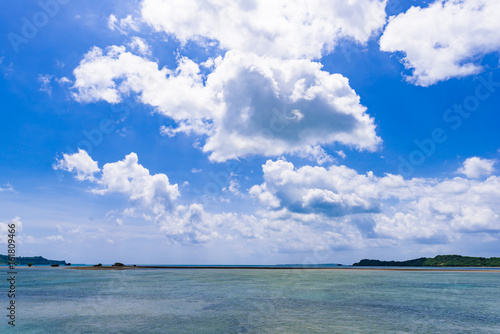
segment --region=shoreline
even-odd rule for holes
[[[89,266],[84,267],[80,266],[70,267],[64,267],[64,269],[85,270],[123,270],[146,269],[211,269],[234,270],[336,270],[359,271],[411,271],[415,272],[419,271],[426,272],[491,272],[500,273],[500,268],[496,269],[483,269],[480,267],[469,267],[472,269],[467,269],[459,268],[455,269],[435,268],[398,268],[382,267],[378,268],[372,267],[367,268],[365,267],[345,267],[323,268],[280,266],[281,267],[273,266],[262,266],[260,267],[250,266],[177,266],[105,266],[97,267]]]

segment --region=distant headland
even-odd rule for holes
[[[403,261],[385,261],[365,259],[353,264],[353,266],[357,266],[376,267],[380,266],[401,267],[500,267],[500,257],[494,257],[489,258],[479,257],[474,257],[455,255],[439,255],[433,258],[429,258],[423,257],[411,260]]]
[[[16,265],[51,265],[59,265],[64,266],[69,265],[65,262],[67,261],[51,260],[47,259],[41,256],[35,256],[31,257],[16,257]],[[8,265],[9,263],[9,259],[7,255],[1,255],[0,253],[0,265]]]

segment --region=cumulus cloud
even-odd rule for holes
[[[142,19],[157,30],[184,43],[193,41],[202,46],[220,46],[205,62],[178,56],[176,68],[159,67],[157,62],[149,60],[151,49],[144,39],[133,37],[127,46],[93,47],[74,71],[73,98],[84,103],[102,101],[118,103],[130,95],[174,121],[176,125],[160,127],[160,134],[171,137],[181,133],[197,136],[196,143],[212,160],[221,162],[253,155],[276,156],[291,154],[314,161],[321,166],[304,166],[299,168],[284,160],[270,160],[263,166],[264,182],[248,190],[258,206],[246,208],[251,214],[227,212],[210,214],[200,203],[183,203],[178,184],[171,184],[166,174],[152,174],[140,164],[135,153],[128,154],[123,160],[106,164],[101,168],[84,152],[64,156],[54,167],[75,173],[78,179],[93,182],[92,193],[103,195],[122,194],[130,200],[130,208],[109,212],[109,220],[122,227],[131,218],[155,222],[160,230],[174,242],[202,243],[218,240],[239,242],[240,238],[266,246],[269,251],[313,249],[318,246],[338,249],[413,240],[424,243],[445,242],[466,233],[499,232],[500,194],[499,180],[484,162],[466,162],[460,172],[468,176],[443,179],[412,178],[406,179],[399,175],[376,176],[372,173],[361,174],[345,166],[330,165],[335,161],[323,148],[327,145],[343,145],[362,150],[375,151],[381,142],[373,120],[344,76],[325,72],[320,63],[312,61],[332,51],[340,39],[349,38],[364,44],[385,22],[385,0],[325,1],[202,1],[188,0],[174,4],[170,1],[144,0],[142,4]],[[479,66],[470,58],[487,53],[480,43],[470,42],[469,30],[481,34],[467,17],[466,25],[455,18],[472,14],[481,19],[484,7],[473,7],[479,0],[464,1],[440,1],[426,8],[413,8],[391,20],[380,42],[381,49],[387,51],[404,51],[406,67],[414,68],[413,83],[424,85],[477,71]],[[125,32],[137,22],[129,15],[122,21],[111,15],[110,28]],[[224,195],[246,197],[237,180],[230,178]],[[463,52],[453,38],[450,26],[455,24],[465,42]],[[426,35],[420,38],[406,23],[408,19]],[[335,147],[338,158],[346,158],[345,152]],[[422,28],[421,21],[431,22],[430,29]],[[436,21],[440,15],[451,20]],[[473,178],[490,176],[482,181]],[[424,43],[433,39],[431,47]]]
[[[172,239],[179,242],[199,243],[203,243],[219,239],[224,238],[220,231],[222,223],[218,217],[218,215],[212,215],[206,212],[201,204],[195,204],[197,203],[186,206],[180,206],[177,208],[175,216],[171,216],[160,220],[159,222],[161,231],[165,233]]]
[[[262,201],[272,197],[271,207],[285,208],[295,213],[323,213],[332,217],[344,216],[352,213],[377,212],[381,209],[377,199],[381,196],[374,182],[377,178],[372,174],[360,175],[355,171],[344,166],[331,166],[327,168],[306,166],[296,170],[293,164],[284,160],[268,160],[263,168],[265,183],[250,190],[251,194],[256,193]]]
[[[185,57],[179,59],[178,66],[174,71],[167,68],[159,69],[156,63],[126,51],[125,47],[112,46],[108,48],[105,54],[101,48],[93,47],[85,56],[78,67],[74,70],[75,80],[73,97],[80,102],[94,102],[102,100],[112,103],[117,103],[121,101],[122,97],[134,92],[139,94],[139,99],[144,103],[157,107],[159,112],[177,121],[198,119],[210,113],[206,105],[210,103],[210,99],[203,84],[198,65]]]
[[[261,185],[255,185],[249,189],[249,194],[259,199],[260,202],[269,208],[277,208],[281,206],[281,202],[277,195],[267,189],[267,183],[265,183]]]
[[[151,175],[148,170],[138,163],[138,158],[137,154],[133,152],[126,156],[123,160],[112,163],[108,163],[103,166],[102,170],[98,167],[98,163],[91,158],[85,150],[79,149],[78,153],[70,154],[63,154],[63,158],[57,161],[53,168],[76,173],[75,177],[79,180],[88,180],[93,182],[98,186],[92,189],[93,193],[104,195],[110,193],[118,193],[127,195],[130,201],[136,202],[145,207],[151,208],[155,214],[163,213],[167,209],[173,208],[173,203],[179,195],[178,184],[170,184],[168,177],[164,174],[159,174]],[[102,172],[97,176],[93,175],[98,172]]]
[[[480,60],[487,54],[500,51],[500,21],[496,19],[500,14],[500,2],[493,0],[437,0],[426,8],[412,7],[404,13],[391,17],[380,40],[380,50],[391,52],[401,51],[405,54],[403,60],[405,67],[413,69],[413,75],[407,79],[416,85],[428,86],[450,78],[461,77],[481,72]]]
[[[115,211],[108,213],[108,220],[114,220],[118,225],[122,225],[124,219],[137,219],[145,221],[153,221],[170,240],[189,243],[201,243],[221,237],[214,228],[218,224],[216,218],[205,212],[202,205],[196,203],[186,206],[178,203],[180,192],[177,184],[171,184],[167,175],[160,173],[151,175],[148,169],[139,164],[137,155],[132,152],[120,161],[105,164],[101,170],[97,168],[97,162],[93,161],[84,150],[70,155],[64,154],[62,159],[56,164],[63,169],[75,173],[76,178],[90,181],[96,186],[90,190],[96,194],[109,196],[113,194],[124,195],[129,199],[131,205],[122,212]],[[93,162],[90,175],[88,164],[76,163],[81,161],[82,157]],[[92,176],[97,171],[101,171],[100,175]],[[60,240],[54,236],[52,240]]]
[[[76,177],[79,181],[90,180],[95,180],[94,173],[101,171],[98,166],[97,162],[92,159],[85,150],[79,149],[77,153],[71,154],[63,154],[63,158],[57,160],[53,167],[56,170],[63,170],[76,173]]]
[[[157,64],[126,51],[124,47],[113,46],[105,53],[99,48],[93,48],[75,70],[74,98],[82,102],[104,100],[111,103],[118,103],[123,96],[135,92],[141,101],[154,107],[161,113],[177,121],[179,126],[160,129],[163,134],[173,136],[180,132],[206,135],[207,139],[202,149],[209,154],[212,160],[223,161],[255,154],[273,156],[289,153],[309,152],[319,161],[330,161],[318,145],[338,143],[361,149],[375,150],[381,140],[376,134],[374,121],[366,112],[366,107],[361,105],[359,97],[349,85],[348,79],[339,74],[331,74],[321,70],[321,64],[307,60],[283,60],[244,54],[234,51],[227,52],[204,82],[198,65],[187,58],[180,58],[178,68],[174,71],[166,68],[158,69]]]
[[[144,56],[150,56],[152,52],[150,47],[148,43],[143,39],[139,37],[136,36],[132,38],[130,43],[128,44],[131,49],[136,52]]]
[[[500,231],[500,177],[492,176],[481,182],[458,177],[451,179],[429,179],[421,178],[405,179],[401,176],[388,174],[383,177],[374,176],[373,173],[359,174],[354,170],[344,166],[317,167],[305,166],[297,169],[292,163],[282,160],[273,161],[269,160],[263,167],[265,183],[250,188],[250,193],[271,210],[307,216],[316,215],[327,217],[333,222],[344,219],[350,219],[353,225],[358,225],[360,232],[369,233],[380,238],[411,239],[423,242],[445,242],[459,237],[461,233],[478,233],[486,231]]]
[[[153,212],[157,214],[165,211],[165,209],[171,209],[175,200],[180,195],[177,184],[170,184],[168,177],[162,173],[151,175],[148,170],[138,163],[138,156],[133,152],[126,156],[124,160],[112,163],[108,163],[103,166],[101,175],[97,182],[100,187],[93,189],[93,192],[102,195],[110,193],[117,193],[126,194],[130,200],[139,202],[144,206],[151,208]]]
[[[306,60],[290,60],[284,61],[273,58],[265,58],[228,51],[223,61],[207,79],[207,85],[217,96],[221,96],[220,104],[222,108],[214,119],[214,132],[207,140],[203,150],[211,153],[210,158],[217,161],[223,161],[253,154],[260,154],[270,156],[307,150],[316,145],[338,143],[354,146],[360,149],[375,150],[380,140],[376,135],[373,120],[366,112],[366,108],[360,104],[359,97],[349,85],[348,79],[339,74],[331,74],[321,70],[320,64]]]
[[[152,106],[160,113],[175,120],[176,126],[162,126],[159,133],[171,137],[180,133],[201,136],[205,143],[199,146],[214,161],[221,162],[253,155],[275,156],[285,154],[296,154],[322,164],[334,161],[321,146],[333,144],[340,144],[361,150],[375,151],[381,141],[376,134],[374,122],[344,76],[323,71],[320,63],[311,60],[331,52],[340,39],[349,38],[363,44],[384,25],[386,0],[355,0],[344,3],[323,0],[271,1],[206,1],[190,0],[175,4],[170,1],[144,0],[141,6],[142,20],[160,32],[164,32],[182,42],[193,41],[202,45],[214,44],[220,46],[221,53],[199,63],[179,55],[177,69],[158,68],[158,64],[145,58],[152,53],[144,39],[135,36],[128,45],[133,54],[123,46],[111,46],[105,51],[97,47],[88,52],[74,72],[73,96],[77,101],[87,103],[103,100],[112,103],[117,103],[130,94],[136,94],[142,103]],[[130,15],[120,21],[113,14],[109,18],[110,28],[137,27],[136,22]]]
[[[318,165],[322,165],[326,163],[330,163],[334,162],[334,158],[329,155],[321,146],[317,145],[315,146],[310,146],[303,150],[298,152],[298,155],[303,158],[306,158],[312,161],[316,161]]]
[[[495,170],[494,167],[495,161],[487,159],[482,159],[478,157],[472,157],[465,160],[462,167],[458,169],[457,173],[463,174],[470,178],[480,178],[485,176],[489,176],[493,174]]]
[[[125,18],[119,19],[113,14],[111,14],[108,19],[108,25],[109,29],[114,30],[116,30],[125,35],[127,35],[130,30],[137,32],[139,31],[139,27],[138,20],[133,18],[132,15],[127,15]]]
[[[179,199],[181,195],[177,184],[171,184],[166,174],[151,175],[148,170],[138,163],[137,154],[131,153],[121,161],[105,164],[99,174],[89,180],[96,186],[90,191],[102,195],[120,194],[127,196],[131,205],[122,212],[118,211],[111,212],[109,219],[119,221],[122,228],[131,219],[154,222],[159,230],[172,242],[196,244],[220,241],[233,242],[240,240],[270,252],[315,250],[319,247],[326,249],[341,249],[388,245],[408,241],[427,244],[455,241],[467,234],[500,233],[500,177],[492,175],[483,181],[458,177],[439,179],[421,178],[405,179],[401,176],[388,174],[380,178],[371,173],[361,174],[345,166],[305,166],[297,168],[291,163],[284,160],[269,160],[263,165],[264,183],[250,187],[249,194],[256,199],[256,206],[248,206],[250,214],[229,212],[215,213],[207,212],[201,203],[182,204]],[[68,169],[78,175],[78,168]]]
[[[131,206],[122,211],[117,210],[107,213],[108,221],[115,221],[120,228],[124,228],[133,220],[153,222],[168,241],[185,244],[198,244],[221,241],[238,243],[244,240],[266,252],[295,251],[302,251],[320,248],[352,247],[362,242],[360,234],[347,218],[333,223],[323,216],[315,215],[308,217],[287,212],[276,213],[265,210],[248,215],[229,212],[217,213],[209,213],[200,203],[181,204],[179,200],[180,194],[177,184],[171,184],[165,174],[151,175],[148,170],[138,163],[138,159],[136,153],[131,153],[121,161],[105,164],[99,174],[87,179],[94,185],[91,192],[105,196],[116,194],[127,196]],[[72,155],[64,155],[63,166],[72,165],[72,161],[83,154],[79,152]],[[80,165],[76,163],[75,168],[65,170],[74,172],[76,177],[86,173],[88,169],[79,170]],[[271,199],[264,185],[260,195],[263,201]],[[235,182],[228,188],[228,192],[240,194]],[[64,241],[63,237],[56,235],[45,238],[54,241]],[[253,194],[258,195],[257,187],[254,187]],[[276,196],[276,205],[279,206],[279,201]]]
[[[320,58],[322,54],[332,51],[339,39],[349,38],[364,44],[372,34],[383,27],[386,17],[385,8],[386,0],[329,1],[325,0],[279,0],[275,1],[257,0],[247,1],[187,0],[180,3],[162,0],[143,0],[142,5],[142,19],[156,30],[161,31],[173,36],[182,42],[190,40],[202,43],[217,41],[221,48],[228,50],[237,50],[248,53],[283,58],[306,58],[311,59]]]

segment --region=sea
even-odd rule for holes
[[[500,333],[500,272],[487,272],[355,270],[243,269],[145,269],[123,270],[73,270],[61,267],[57,268],[40,267],[16,267],[15,327],[9,325],[8,268],[0,267],[1,286],[0,307],[2,311],[0,333],[254,333],[487,333]]]

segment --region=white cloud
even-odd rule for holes
[[[360,237],[353,238],[341,235],[340,230],[349,230],[356,235],[354,229],[346,224],[331,227],[332,231],[325,231],[321,228],[327,223],[324,218],[316,217],[316,221],[322,221],[321,227],[304,225],[304,217],[299,218],[288,215],[277,216],[264,211],[260,214],[254,215],[242,215],[234,213],[208,213],[200,203],[181,205],[178,200],[180,194],[176,184],[170,184],[165,174],[159,174],[151,175],[148,170],[138,164],[137,156],[131,152],[124,160],[104,165],[101,174],[90,180],[96,186],[91,191],[103,195],[122,194],[128,197],[132,206],[120,212],[112,211],[107,214],[108,221],[117,221],[113,225],[121,229],[127,228],[128,224],[124,222],[136,219],[144,225],[144,221],[153,221],[168,241],[184,244],[197,244],[222,241],[239,243],[241,239],[259,244],[259,249],[271,252],[277,252],[283,250],[305,250],[316,249],[320,243],[325,248],[327,243],[346,246],[356,241]],[[58,236],[50,236],[44,240],[54,241],[59,240],[64,241]],[[71,161],[72,157],[80,153],[72,155],[65,155],[65,160]],[[71,170],[78,175],[84,173],[75,168]],[[232,183],[233,189],[227,190],[238,192],[236,184]]]
[[[64,237],[61,235],[51,235],[53,236],[48,236],[45,238],[49,241],[64,241]]]
[[[160,174],[150,175],[149,170],[138,163],[138,158],[135,153],[131,153],[125,157],[125,159],[117,162],[105,164],[102,169],[102,174],[97,181],[100,187],[93,190],[94,193],[103,195],[109,193],[117,193],[126,194],[131,201],[136,201],[147,207],[151,208],[155,214],[159,214],[174,206],[174,202],[180,194],[178,188],[177,184],[170,184],[168,177],[164,174]]]
[[[254,155],[275,156],[294,154],[326,165],[335,161],[321,146],[339,144],[362,150],[376,150],[380,142],[374,122],[344,76],[323,71],[321,63],[311,61],[331,52],[341,38],[351,38],[362,44],[385,23],[385,1],[354,0],[342,3],[333,1],[259,1],[231,2],[186,0],[181,3],[155,0],[143,0],[142,18],[156,29],[183,42],[194,41],[203,46],[218,45],[222,48],[205,61],[197,62],[179,55],[177,68],[158,67],[158,63],[146,58],[152,54],[145,40],[134,37],[127,46],[111,46],[105,50],[95,47],[89,51],[74,72],[73,96],[77,101],[118,103],[132,94],[161,114],[175,121],[176,126],[160,128],[160,133],[171,137],[181,133],[198,136],[196,146],[208,154],[213,161],[224,161]],[[405,179],[398,175],[375,176],[371,173],[361,174],[345,166],[314,167],[306,166],[299,168],[284,160],[268,161],[263,167],[265,182],[250,189],[249,193],[260,205],[246,208],[250,214],[226,212],[210,213],[199,203],[181,204],[179,187],[162,174],[153,175],[139,163],[134,152],[121,161],[106,164],[98,176],[93,175],[101,170],[84,172],[66,162],[59,162],[60,167],[94,183],[93,192],[103,195],[120,194],[127,196],[132,205],[127,209],[110,212],[109,220],[122,229],[132,219],[154,221],[162,232],[175,242],[200,243],[243,239],[260,244],[268,251],[313,249],[319,245],[324,248],[358,247],[410,240],[421,242],[444,242],[466,233],[499,230],[500,198],[498,177],[492,176],[482,181],[461,178],[445,179]],[[437,65],[416,62],[412,52],[407,53],[407,66],[416,68],[414,80],[418,84],[427,85],[443,76],[439,69],[455,58],[442,56],[432,59]],[[412,10],[391,21],[381,42],[381,47],[393,52],[414,43],[418,49],[422,40],[418,36],[396,40],[395,24]],[[231,179],[227,191],[244,198],[236,180]],[[110,18],[110,28],[126,32],[119,21],[113,14]],[[340,158],[345,158],[345,152],[334,147]],[[429,64],[431,71],[417,72]],[[129,15],[124,22],[136,22]],[[409,27],[403,27],[399,32],[406,33]]]
[[[132,206],[126,209],[121,213],[115,211],[108,213],[109,220],[114,220],[118,226],[122,226],[125,219],[138,219],[144,221],[154,221],[162,232],[171,240],[180,242],[201,243],[218,237],[217,232],[212,230],[214,222],[209,215],[204,212],[202,206],[198,204],[187,206],[180,205],[177,200],[180,195],[177,184],[171,184],[166,174],[159,173],[151,175],[148,169],[139,164],[137,155],[132,152],[120,161],[105,164],[100,175],[92,178],[84,177],[96,185],[91,191],[97,194],[104,195],[119,194],[127,196]],[[63,166],[75,166],[63,169],[76,173],[77,179],[81,175],[88,175],[88,168],[84,165],[72,163],[78,160],[84,155],[88,156],[84,150],[71,155],[64,154],[64,159],[57,163]]]
[[[261,185],[255,185],[249,190],[249,194],[257,198],[264,205],[270,208],[276,208],[280,207],[281,203],[279,198],[272,192],[268,191],[266,183],[265,183]]]
[[[138,164],[137,156],[132,152],[124,160],[104,165],[100,175],[91,180],[95,185],[93,192],[103,195],[121,194],[127,196],[132,206],[122,211],[110,212],[109,220],[117,222],[116,228],[126,228],[131,220],[139,222],[152,221],[170,242],[194,244],[224,242],[245,243],[249,248],[256,247],[266,252],[303,251],[318,249],[342,249],[386,246],[404,242],[444,244],[470,234],[483,235],[500,233],[500,177],[493,176],[481,181],[456,177],[452,179],[430,179],[420,178],[406,179],[398,175],[375,176],[370,172],[363,174],[344,166],[315,167],[307,166],[297,168],[291,163],[283,160],[269,161],[263,166],[265,183],[251,187],[249,193],[259,204],[255,206],[247,205],[250,214],[228,212],[218,213],[208,213],[200,203],[180,204],[180,193],[176,184],[171,184],[165,174],[151,175],[147,169]]]
[[[53,76],[51,75],[45,75],[39,74],[38,81],[41,82],[41,86],[39,90],[45,92],[50,96],[52,95],[52,89],[51,82],[53,78]]]
[[[133,31],[138,32],[139,30],[138,20],[133,18],[132,15],[127,15],[125,18],[119,19],[113,14],[111,14],[108,19],[108,25],[109,29],[113,30],[117,30],[121,33],[125,35],[127,35],[128,31],[132,30]]]
[[[336,150],[337,155],[343,159],[347,158],[346,157],[346,155],[342,150],[338,150],[337,152]]]
[[[66,84],[72,84],[72,82],[69,78],[65,77],[62,77],[58,79],[56,77],[56,81],[61,85]]]
[[[168,235],[172,239],[178,242],[199,243],[205,243],[222,237],[219,233],[220,220],[219,222],[216,217],[205,212],[202,205],[198,204],[192,204],[188,206],[178,206],[175,214],[167,217],[163,217],[159,220],[160,230]]]
[[[328,168],[304,166],[296,171],[292,163],[281,160],[274,161],[268,160],[263,168],[265,183],[259,187],[268,190],[265,198],[272,196],[278,199],[281,207],[297,213],[322,213],[333,217],[344,216],[348,214],[368,212],[377,212],[379,208],[378,200],[381,195],[374,183],[377,178],[372,174],[360,175],[355,171],[344,166],[332,166]],[[272,200],[272,207],[276,207],[276,201]]]
[[[341,217],[334,219],[320,214],[296,214],[284,209],[279,211],[263,210],[253,215],[233,215],[225,218],[232,220],[232,230],[245,240],[246,249],[251,251],[256,249],[263,250],[267,253],[273,253],[311,251],[325,251],[330,253],[334,250],[360,248],[369,245],[387,245],[387,241],[382,241],[375,239],[365,238],[351,217]]]
[[[150,56],[151,54],[151,48],[147,42],[143,39],[139,37],[135,36],[136,37],[132,37],[131,42],[128,44],[131,49],[136,52],[144,56]]]
[[[298,152],[298,155],[303,158],[306,158],[312,161],[316,161],[318,165],[321,165],[326,163],[330,163],[334,162],[334,160],[321,146],[317,145],[316,146],[312,146],[308,147],[303,150]]]
[[[240,186],[239,182],[232,177],[235,175],[231,175],[231,180],[230,178],[229,186],[226,190],[230,192],[235,195],[239,195],[241,194],[240,189],[239,191]]]
[[[479,64],[484,55],[500,51],[500,19],[500,2],[495,0],[437,0],[426,8],[412,7],[404,13],[391,17],[380,40],[380,50],[391,52],[401,51],[405,53],[403,60],[405,67],[414,69],[412,76],[408,78],[409,81],[421,86],[428,86],[450,78],[461,77],[481,72],[482,68]]]
[[[126,51],[125,47],[111,46],[104,54],[102,49],[95,47],[85,55],[79,66],[74,70],[75,82],[73,87],[76,91],[73,95],[78,102],[94,102],[102,100],[112,103],[119,103],[123,97],[133,92],[140,94],[139,98],[144,103],[157,107],[159,112],[177,121],[198,119],[211,114],[206,105],[211,103],[207,91],[204,87],[197,64],[186,58],[180,58],[177,69],[173,71],[166,68],[159,69],[157,64]]]
[[[363,233],[372,237],[413,240],[419,242],[444,242],[459,238],[462,233],[479,233],[487,231],[500,231],[500,177],[492,176],[482,182],[457,177],[452,179],[433,179],[415,178],[407,180],[400,176],[388,174],[383,177],[376,177],[370,172],[364,175],[344,166],[331,166],[327,168],[306,166],[296,169],[292,163],[281,160],[273,161],[269,160],[263,167],[265,183],[252,187],[250,193],[259,199],[262,204],[277,212],[288,212],[303,217],[318,216],[326,217],[333,223],[347,219]]]
[[[264,0],[242,1],[212,0],[186,0],[181,3],[163,0],[143,0],[142,5],[142,17],[145,22],[153,26],[157,31],[161,31],[173,36],[183,42],[190,40],[205,43],[215,40],[225,50],[238,50],[263,56],[270,56],[284,58],[306,58],[311,59],[320,58],[322,54],[330,52],[341,38],[351,38],[364,44],[372,34],[383,27],[386,17],[385,8],[386,0],[363,0],[341,1],[315,0],[282,0],[270,1]]]
[[[47,74],[45,75],[39,74],[38,80],[41,84],[41,86],[39,90],[45,92],[51,97],[53,92],[52,81],[54,80],[60,85],[70,84],[73,82],[66,77],[58,78],[57,78],[52,75]]]
[[[108,163],[103,166],[101,174],[95,177],[94,174],[101,171],[98,166],[97,162],[92,159],[85,150],[80,149],[78,153],[70,154],[63,154],[63,159],[57,161],[54,168],[76,173],[76,178],[81,181],[88,180],[93,182],[99,186],[91,190],[97,194],[103,195],[111,193],[118,193],[127,195],[131,202],[138,203],[141,207],[148,208],[155,214],[161,214],[173,208],[175,200],[180,195],[177,184],[170,184],[168,177],[164,174],[159,174],[151,175],[148,170],[138,163],[138,156],[133,152],[126,156],[124,160],[112,163]]]
[[[16,218],[9,220],[11,221],[0,222],[0,243],[6,243],[8,242],[8,238],[9,230],[11,230],[12,229],[8,226],[14,224],[14,227],[16,235],[15,239],[17,239],[18,235],[17,234],[22,231],[22,225],[23,225],[21,220],[20,217],[14,217]]]
[[[105,51],[96,47],[89,51],[74,72],[75,78],[73,96],[77,101],[87,103],[101,100],[117,104],[125,96],[135,93],[142,103],[152,106],[160,113],[177,121],[176,127],[160,127],[160,134],[172,137],[179,133],[204,136],[205,143],[199,146],[214,161],[224,161],[254,155],[275,156],[285,154],[296,154],[316,161],[321,164],[334,161],[321,146],[338,143],[361,150],[375,151],[381,141],[376,134],[374,122],[345,77],[323,71],[320,63],[309,61],[331,51],[340,39],[351,38],[363,44],[385,23],[385,0],[355,0],[343,3],[322,0],[306,1],[274,1],[230,2],[190,0],[174,4],[168,1],[144,0],[142,4],[142,19],[156,29],[176,37],[183,42],[190,40],[203,43],[218,42],[223,49],[229,50],[225,55],[212,58],[198,64],[185,57],[179,57],[177,69],[159,68],[157,63],[126,51],[125,47],[111,46]],[[128,47],[145,57],[152,53],[144,39],[135,36]],[[109,18],[110,29],[126,26],[138,27],[130,15],[120,21],[112,14]],[[211,72],[205,76],[200,70],[200,65]]]
[[[105,55],[100,48],[93,48],[75,70],[74,98],[82,103],[103,100],[115,104],[132,91],[137,93],[141,101],[154,107],[161,113],[178,122],[178,128],[161,128],[163,134],[173,136],[179,132],[208,135],[203,151],[210,153],[210,160],[223,161],[255,154],[274,156],[286,153],[317,152],[315,158],[325,162],[329,160],[318,145],[339,143],[360,149],[375,150],[381,139],[376,135],[374,122],[360,103],[359,97],[349,85],[348,79],[339,74],[331,74],[321,70],[321,64],[305,60],[282,60],[243,54],[233,51],[228,52],[204,83],[197,64],[186,58],[180,58],[178,68],[174,71],[164,68],[160,70],[155,63],[125,51],[123,47],[112,46]]]
[[[56,171],[58,169],[76,173],[76,177],[79,181],[88,180],[95,181],[94,174],[95,173],[100,171],[97,162],[92,159],[85,150],[79,149],[77,153],[71,154],[63,154],[63,159],[58,159],[56,164],[53,165],[53,167]]]
[[[214,93],[223,108],[216,115],[213,121],[215,130],[207,140],[203,150],[211,153],[210,158],[216,161],[222,161],[254,154],[273,156],[307,150],[312,150],[313,146],[324,144],[341,143],[362,149],[375,150],[380,140],[376,135],[373,120],[366,113],[366,108],[360,104],[359,97],[349,85],[348,79],[339,74],[331,74],[321,70],[320,64],[306,60],[288,60],[284,61],[273,58],[264,58],[231,51],[227,53],[223,61],[207,79],[207,85]]]
[[[209,134],[213,129],[213,124],[211,120],[207,118],[203,119],[185,120],[180,120],[175,127],[171,126],[161,126],[159,130],[160,134],[164,136],[173,137],[180,133],[184,133],[189,135],[194,134]],[[199,143],[196,143],[192,146],[199,148]]]
[[[0,192],[9,191],[13,192],[14,190],[13,186],[9,183],[7,183],[4,187],[0,187]]]
[[[495,161],[487,159],[482,159],[478,157],[472,157],[465,160],[462,167],[458,169],[457,173],[463,174],[470,178],[479,178],[492,175],[495,171],[494,167]]]

